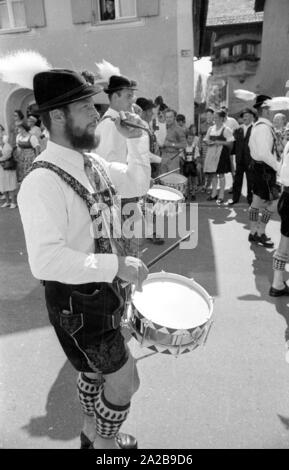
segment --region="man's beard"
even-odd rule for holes
[[[86,129],[81,129],[73,125],[73,121],[69,115],[67,117],[64,130],[66,138],[68,139],[71,145],[74,149],[81,150],[85,150],[89,151],[95,149],[99,144],[100,139],[97,135],[89,133]]]

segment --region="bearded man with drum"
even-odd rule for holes
[[[111,220],[115,221],[120,213],[117,195],[130,197],[139,192],[146,193],[150,182],[150,163],[148,157],[138,152],[142,130],[122,128],[118,113],[113,125],[126,141],[128,150],[127,163],[109,163],[98,156],[85,151],[98,147],[95,132],[98,117],[92,97],[100,90],[72,70],[51,69],[36,74],[34,78],[34,92],[38,112],[50,135],[46,150],[35,160],[31,171],[22,183],[18,198],[18,202],[25,235],[30,266],[34,277],[44,280],[46,304],[50,319],[60,343],[70,362],[79,373],[77,382],[79,399],[84,415],[84,425],[81,434],[81,448],[129,449],[137,447],[136,438],[118,431],[128,415],[132,396],[140,385],[135,361],[128,350],[121,333],[120,324],[126,301],[126,291],[121,282],[134,283],[139,290],[149,271],[141,260],[126,255],[126,244],[122,234],[117,231],[117,238],[111,228]],[[128,116],[135,124],[139,121],[135,116]]]

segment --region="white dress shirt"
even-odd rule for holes
[[[246,137],[247,133],[247,132],[249,129],[253,124],[252,123],[248,125],[243,124],[239,127],[243,128],[244,138]]]
[[[162,159],[157,155],[151,152],[150,151],[150,138],[148,134],[149,133],[144,132],[142,137],[141,138],[143,146],[142,148],[143,148],[142,152],[144,153],[148,152],[150,163],[161,163]],[[149,123],[143,120],[142,125],[148,129],[149,131],[150,129]]]
[[[97,154],[109,162],[115,162],[126,163],[128,154],[127,140],[117,129],[114,123],[111,119],[104,117],[109,116],[113,118],[119,117],[119,112],[109,107],[103,116],[96,129],[96,134],[100,136],[100,142],[97,148]]]
[[[257,122],[253,127],[251,133],[249,141],[249,146],[251,155],[254,160],[258,161],[262,161],[273,168],[275,171],[279,171],[280,167],[280,162],[277,161],[277,157],[272,153],[273,143],[274,141],[272,131],[273,125],[268,119],[264,118],[259,118]]]
[[[280,172],[280,180],[281,184],[286,185],[284,186],[289,186],[289,142],[287,142],[284,149],[283,156],[283,160]]]
[[[160,122],[157,119],[157,125],[159,129],[157,130],[155,130],[155,135],[157,139],[158,144],[161,148],[163,146],[166,138],[167,132],[167,130],[166,123]]]
[[[94,254],[94,240],[92,236],[92,224],[88,209],[85,203],[67,183],[51,170],[40,168],[29,173],[22,183],[18,196],[18,203],[24,230],[30,267],[33,275],[39,279],[56,281],[69,284],[78,284],[94,282],[112,282],[118,271],[118,260],[116,254]],[[148,157],[140,154],[139,149],[140,139],[128,139],[128,165],[117,163],[108,163],[95,154],[94,156],[108,173],[119,195],[128,198],[134,196],[138,193],[143,194],[148,191],[150,182],[150,166]],[[78,152],[48,141],[46,150],[37,157],[35,161],[48,161],[58,166],[70,174],[89,190],[93,191],[84,169],[83,156]]]

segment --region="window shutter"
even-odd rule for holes
[[[137,0],[137,13],[138,17],[146,17],[155,16],[159,15],[159,0]]]
[[[91,23],[92,21],[92,0],[71,0],[71,6],[73,23],[75,24],[86,23]]]
[[[26,19],[26,25],[31,28],[40,27],[46,26],[46,22],[44,4],[44,0],[24,0],[24,4]]]

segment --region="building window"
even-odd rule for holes
[[[248,55],[256,55],[256,45],[254,44],[247,44],[246,46],[246,50]]]
[[[229,58],[230,53],[230,49],[228,48],[221,48],[220,53],[220,57],[223,58]]]
[[[136,5],[136,0],[97,0],[99,12],[100,21],[110,21],[126,19],[132,18],[136,18],[137,14]]]
[[[232,55],[234,56],[238,56],[242,55],[242,44],[236,44],[238,45],[234,45],[232,49]]]
[[[24,0],[6,0],[4,1],[0,0],[0,29],[9,29],[25,27],[26,25],[26,21],[24,5]]]

